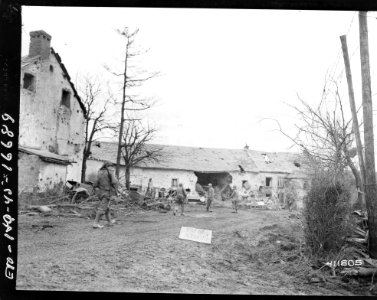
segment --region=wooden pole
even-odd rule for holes
[[[342,48],[345,67],[348,89],[350,106],[352,114],[353,124],[353,130],[355,135],[357,150],[360,169],[361,177],[361,186],[359,186],[361,193],[360,203],[365,209],[365,169],[363,151],[360,135],[359,126],[356,108],[353,87],[352,77],[349,58],[346,35],[340,36]]]
[[[373,117],[371,85],[370,76],[369,53],[368,39],[367,12],[359,12],[359,24],[360,46],[361,67],[362,85],[363,119],[364,117],[364,134],[365,156],[365,164],[367,167],[365,171],[365,197],[368,216],[369,238],[369,251],[372,258],[377,258],[377,203],[375,166],[374,149],[373,122]]]

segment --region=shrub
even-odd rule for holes
[[[304,231],[307,248],[312,256],[325,258],[328,254],[339,252],[349,231],[348,220],[350,209],[350,195],[349,190],[341,178],[332,176],[329,172],[322,171],[314,175],[311,181],[311,187],[304,199],[304,208],[303,212],[304,222]]]

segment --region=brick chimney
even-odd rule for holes
[[[34,31],[30,32],[29,56],[32,57],[40,54],[42,59],[46,59],[49,57],[50,51],[50,47],[51,37],[49,34],[42,30],[37,30],[39,31]]]

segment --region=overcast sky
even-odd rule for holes
[[[99,76],[104,82],[110,81],[114,86],[116,79],[103,68],[104,63],[121,71],[124,47],[124,40],[115,30],[127,26],[131,29],[140,28],[137,43],[150,50],[140,61],[141,66],[152,71],[159,71],[161,75],[145,86],[145,93],[159,101],[146,115],[149,121],[160,128],[154,142],[164,144],[222,148],[242,148],[246,143],[254,150],[277,151],[291,151],[292,142],[275,130],[276,123],[265,118],[277,119],[285,131],[294,136],[297,117],[289,106],[298,104],[297,95],[311,104],[318,103],[322,96],[325,79],[331,75],[340,82],[341,91],[348,102],[348,96],[339,36],[347,33],[357,106],[361,104],[360,65],[358,34],[358,14],[353,12],[202,9],[105,8],[23,7],[22,55],[28,55],[29,31],[43,29],[52,36],[51,46],[59,53],[73,80],[77,74],[90,74]],[[368,20],[372,82],[372,94],[375,89],[374,73],[377,48],[377,14],[370,11]]]

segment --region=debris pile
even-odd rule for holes
[[[377,295],[377,284],[375,278],[377,274],[377,259],[370,258],[368,251],[368,238],[369,232],[367,222],[368,218],[366,212],[358,211],[352,212],[350,219],[350,224],[351,234],[347,239],[339,254],[330,261],[319,261],[312,266],[319,271],[326,271],[321,273],[327,283],[344,287],[353,291],[361,290],[362,291],[367,289],[367,295]]]
[[[240,207],[251,208],[256,208],[274,210],[278,210],[282,208],[278,202],[278,200],[272,197],[261,197],[259,198],[249,198],[246,200],[241,200],[239,205]]]
[[[348,265],[339,273],[343,276],[374,277],[377,273],[377,259],[371,259],[368,253],[368,240],[369,236],[368,223],[368,219],[367,212],[363,212],[359,210],[353,212],[351,222],[352,223],[351,228],[352,232],[350,236],[346,241],[346,245],[344,248],[344,257],[347,257],[349,259],[358,259],[363,261],[363,264],[360,266],[350,266]]]

